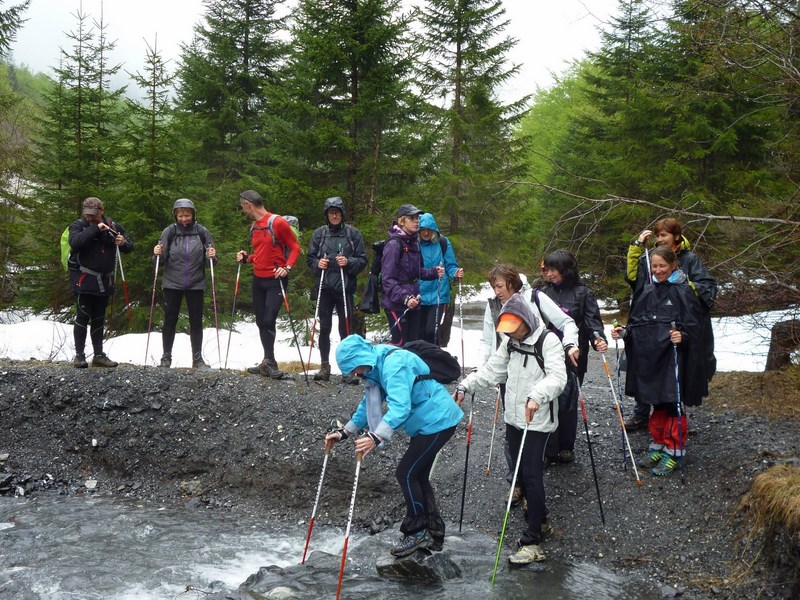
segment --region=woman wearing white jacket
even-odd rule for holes
[[[500,344],[495,352],[484,365],[461,382],[455,393],[455,399],[460,404],[466,394],[506,381],[505,406],[506,437],[513,457],[518,457],[523,435],[523,430],[527,429],[518,476],[528,503],[527,528],[519,540],[519,550],[508,559],[513,565],[545,560],[545,556],[540,547],[542,540],[542,527],[546,513],[543,475],[545,449],[549,436],[558,426],[556,402],[567,382],[562,345],[557,336],[549,332],[535,315],[526,299],[517,293],[506,301],[500,313],[496,330],[507,335],[508,340]]]

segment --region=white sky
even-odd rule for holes
[[[619,0],[503,0],[509,24],[506,33],[519,41],[510,59],[522,66],[521,74],[503,92],[504,99],[509,101],[534,92],[537,86],[549,87],[552,73],[562,73],[568,61],[580,58],[585,50],[598,48],[599,42],[598,28],[616,9]],[[147,43],[153,46],[156,36],[164,59],[178,59],[180,44],[191,41],[193,27],[203,14],[203,0],[104,0],[102,8],[109,38],[118,42],[112,57],[114,63],[123,63],[123,69],[132,72],[141,71]],[[99,21],[102,0],[51,0],[33,0],[25,16],[29,19],[20,31],[12,48],[15,64],[26,65],[34,71],[50,73],[58,61],[60,47],[67,49],[72,46],[65,33],[76,28],[74,15],[82,4],[83,12]],[[118,86],[128,83],[126,75],[122,73],[123,78],[113,83]],[[409,4],[419,4],[421,0],[405,0]]]

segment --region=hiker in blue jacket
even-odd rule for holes
[[[430,268],[443,267],[447,278],[440,278],[420,281],[422,339],[439,346],[438,334],[446,309],[450,302],[450,282],[454,279],[461,280],[465,271],[458,264],[450,240],[441,234],[432,213],[424,213],[420,215],[419,230],[420,245],[423,261],[423,267]]]
[[[356,290],[357,276],[368,265],[363,239],[360,231],[351,225],[345,223],[346,213],[344,202],[338,196],[326,199],[323,208],[325,224],[314,231],[310,243],[307,255],[307,262],[315,277],[314,292],[318,292],[319,335],[320,369],[314,376],[315,381],[329,381],[331,372],[329,359],[330,349],[330,335],[332,328],[334,309],[338,316],[338,330],[341,341],[353,332],[353,326],[345,317],[346,315],[352,321],[354,310],[353,296]]]
[[[384,309],[389,323],[392,345],[401,345],[421,338],[421,311],[420,280],[436,280],[444,275],[444,267],[427,268],[423,266],[418,236],[420,215],[424,213],[413,205],[405,204],[396,211],[396,220],[389,229],[389,239],[384,246],[381,261],[381,282],[382,290],[381,305]]]
[[[173,208],[174,223],[164,229],[158,243],[153,249],[154,256],[161,256],[164,268],[162,281],[164,320],[162,331],[163,354],[160,361],[160,367],[170,368],[172,361],[172,351],[182,300],[185,296],[189,318],[190,340],[192,355],[192,368],[208,368],[202,357],[203,324],[202,315],[206,278],[205,271],[206,259],[216,261],[216,252],[210,232],[196,221],[196,211],[194,203],[190,199],[183,198],[175,201]]]
[[[367,456],[374,449],[390,442],[396,429],[402,428],[410,438],[408,448],[398,464],[396,475],[406,504],[406,514],[399,528],[405,538],[390,551],[396,557],[407,556],[419,549],[441,550],[445,534],[445,525],[439,513],[429,475],[436,455],[453,435],[456,427],[463,417],[463,411],[454,401],[445,386],[432,379],[417,380],[417,376],[429,375],[430,370],[426,363],[412,352],[389,345],[372,345],[361,336],[349,336],[336,347],[336,359],[341,372],[349,377],[358,376],[364,378],[365,392],[362,401],[348,423],[342,428],[327,434],[326,441],[336,442],[352,435],[369,426],[369,432],[355,440],[355,450]]]
[[[75,353],[73,364],[74,368],[87,368],[88,364],[85,354],[85,345],[88,332],[93,348],[92,367],[115,368],[118,363],[109,359],[103,351],[104,321],[109,298],[114,294],[115,288],[114,276],[117,252],[128,253],[133,250],[133,243],[126,235],[123,227],[105,216],[103,201],[95,197],[87,197],[82,204],[82,217],[69,226],[68,242],[71,250],[68,262],[71,288],[76,297],[76,317],[73,330]]]

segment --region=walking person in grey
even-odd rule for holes
[[[114,276],[117,252],[130,253],[133,249],[133,243],[126,235],[121,225],[105,217],[103,201],[95,197],[88,197],[82,203],[82,217],[69,226],[68,242],[71,249],[68,262],[71,288],[76,297],[76,317],[73,330],[75,353],[73,364],[74,368],[87,368],[88,364],[85,355],[85,344],[88,331],[93,348],[92,367],[117,368],[118,363],[108,358],[103,351],[104,321],[109,298],[114,294],[115,286]]]
[[[332,197],[326,200],[323,207],[325,225],[316,229],[312,235],[307,255],[307,262],[315,277],[315,282],[313,292],[318,294],[319,334],[320,370],[313,376],[316,381],[328,381],[331,373],[330,358],[330,336],[334,309],[338,316],[338,330],[341,341],[353,332],[352,319],[354,307],[353,298],[356,289],[357,275],[367,266],[367,258],[363,239],[359,230],[351,225],[345,223],[346,211],[342,198]]]
[[[192,368],[208,368],[202,357],[203,326],[202,315],[206,280],[205,271],[206,259],[216,261],[216,253],[210,232],[203,226],[196,222],[196,208],[191,200],[183,198],[176,201],[173,206],[173,214],[175,222],[164,229],[158,242],[153,251],[155,256],[160,256],[164,267],[162,284],[164,317],[162,336],[163,353],[160,363],[161,367],[170,368],[172,361],[172,351],[182,300],[185,296],[189,320],[192,357]]]

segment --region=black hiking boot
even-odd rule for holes
[[[246,369],[246,372],[257,375],[261,375],[262,373],[261,368],[262,370],[262,365],[266,368],[267,359],[263,359],[262,362]]]
[[[644,429],[648,429],[649,420],[640,418],[634,415],[629,419],[625,423],[625,427],[626,431],[630,432]]]
[[[278,368],[277,362],[273,359],[268,359],[264,361],[259,366],[260,373],[264,376],[273,379],[282,379],[287,374]]]
[[[110,359],[103,353],[99,353],[94,355],[91,363],[93,367],[114,368],[118,366],[118,363]]]
[[[390,549],[390,553],[397,558],[404,557],[414,553],[418,550],[427,549],[432,546],[433,541],[427,530],[423,530],[414,534],[405,536],[399,544]]]
[[[320,368],[317,372],[313,377],[313,380],[318,381],[330,381],[331,369],[330,362],[324,360],[321,364]]]
[[[193,355],[192,369],[206,369],[210,368],[208,364],[205,363],[202,356],[202,352],[194,352]]]
[[[161,357],[160,362],[160,367],[166,368],[170,368],[171,366],[172,357],[170,353],[166,353]]]
[[[73,360],[73,364],[74,368],[88,368],[88,363],[84,353],[76,353],[76,354]]]

